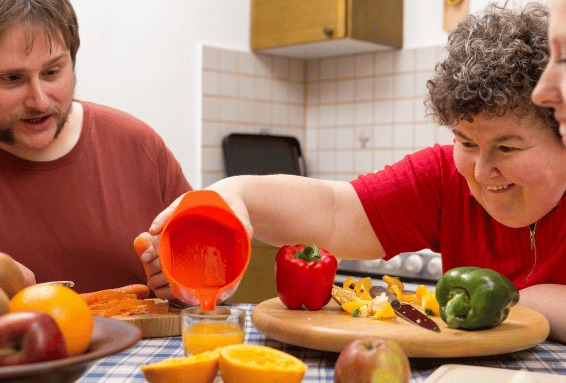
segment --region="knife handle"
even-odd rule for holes
[[[373,286],[370,290],[370,295],[373,299],[374,298],[381,295],[383,293],[385,293],[388,300],[394,310],[399,310],[401,306],[401,303],[394,294],[393,294],[384,287],[382,286]]]

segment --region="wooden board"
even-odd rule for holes
[[[550,328],[546,318],[534,310],[518,305],[512,308],[508,318],[501,324],[491,329],[471,331],[450,329],[439,317],[431,317],[441,327],[441,332],[437,333],[424,329],[397,316],[388,320],[377,320],[369,318],[355,318],[346,312],[333,300],[326,306],[318,311],[300,310],[289,310],[282,304],[279,298],[274,298],[261,303],[254,308],[251,318],[254,327],[267,337],[286,343],[302,347],[326,351],[339,352],[352,340],[370,335],[380,336],[394,340],[400,344],[409,357],[423,357],[428,358],[447,357],[483,356],[519,351],[535,346],[547,338]]]
[[[112,317],[115,319],[130,323],[140,328],[142,334],[142,338],[153,338],[160,337],[177,336],[181,335],[181,317],[179,313],[168,313],[166,314],[139,314],[126,317]]]
[[[452,383],[456,382],[461,383],[492,382],[522,382],[526,383],[530,382],[545,383],[566,383],[566,376],[553,374],[534,372],[524,370],[520,371],[509,369],[476,366],[452,364],[447,364],[440,367],[423,382],[426,383]]]
[[[142,333],[142,338],[150,338],[174,336],[181,336],[181,323],[180,309],[174,307],[170,307],[170,312],[165,314],[142,314],[132,315],[125,317],[111,317],[115,319],[130,323],[138,327]],[[158,303],[164,302],[163,300],[157,299],[153,299]]]

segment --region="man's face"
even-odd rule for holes
[[[19,151],[36,152],[48,149],[63,128],[72,105],[74,86],[74,74],[70,52],[60,38],[50,44],[41,26],[33,24],[24,27],[17,22],[0,35],[0,148],[16,147]],[[28,39],[32,32],[37,34],[31,49],[26,50]]]

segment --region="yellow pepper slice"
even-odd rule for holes
[[[361,307],[362,306],[366,305],[371,302],[359,300],[354,301],[347,302],[341,305],[341,307],[346,311],[351,314],[353,311]]]
[[[373,317],[377,319],[385,319],[390,318],[395,316],[395,312],[389,302],[386,302],[380,310],[376,313],[375,313]]]
[[[420,302],[422,299],[425,295],[431,294],[430,293],[428,289],[425,285],[420,285],[416,290],[416,295]]]
[[[421,299],[420,301],[415,294],[411,293],[400,293],[402,294],[398,295],[398,299],[403,302],[412,303],[416,303],[420,304],[421,303]]]
[[[397,278],[392,277],[384,274],[383,278],[382,278],[384,282],[388,284],[387,290],[396,295],[397,295],[395,290],[394,287],[395,285],[398,289],[398,290],[402,292],[404,290],[404,286],[402,282]]]
[[[366,277],[359,280],[359,281],[364,288],[368,293],[372,286],[371,278],[370,277]]]
[[[372,299],[369,293],[369,291],[371,288],[371,278],[368,277],[360,279],[358,282],[356,282],[354,286],[354,290],[359,298],[363,300],[370,300]]]
[[[367,300],[371,301],[373,299],[369,293],[368,291],[364,290],[361,295],[363,295],[359,298],[363,300]]]
[[[354,291],[353,290],[350,286],[355,283],[355,279],[351,276],[350,275],[343,283],[343,288],[350,291]]]
[[[422,297],[422,306],[423,310],[425,310],[429,309],[433,311],[435,315],[439,316],[439,304],[436,298],[435,293],[430,293]]]

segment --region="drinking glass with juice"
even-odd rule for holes
[[[181,311],[182,323],[182,335],[184,350],[186,356],[198,354],[207,351],[211,351],[219,347],[234,344],[240,344],[244,342],[245,332],[245,310],[232,307],[217,306],[215,310],[209,311],[203,311],[198,307],[187,308]]]

